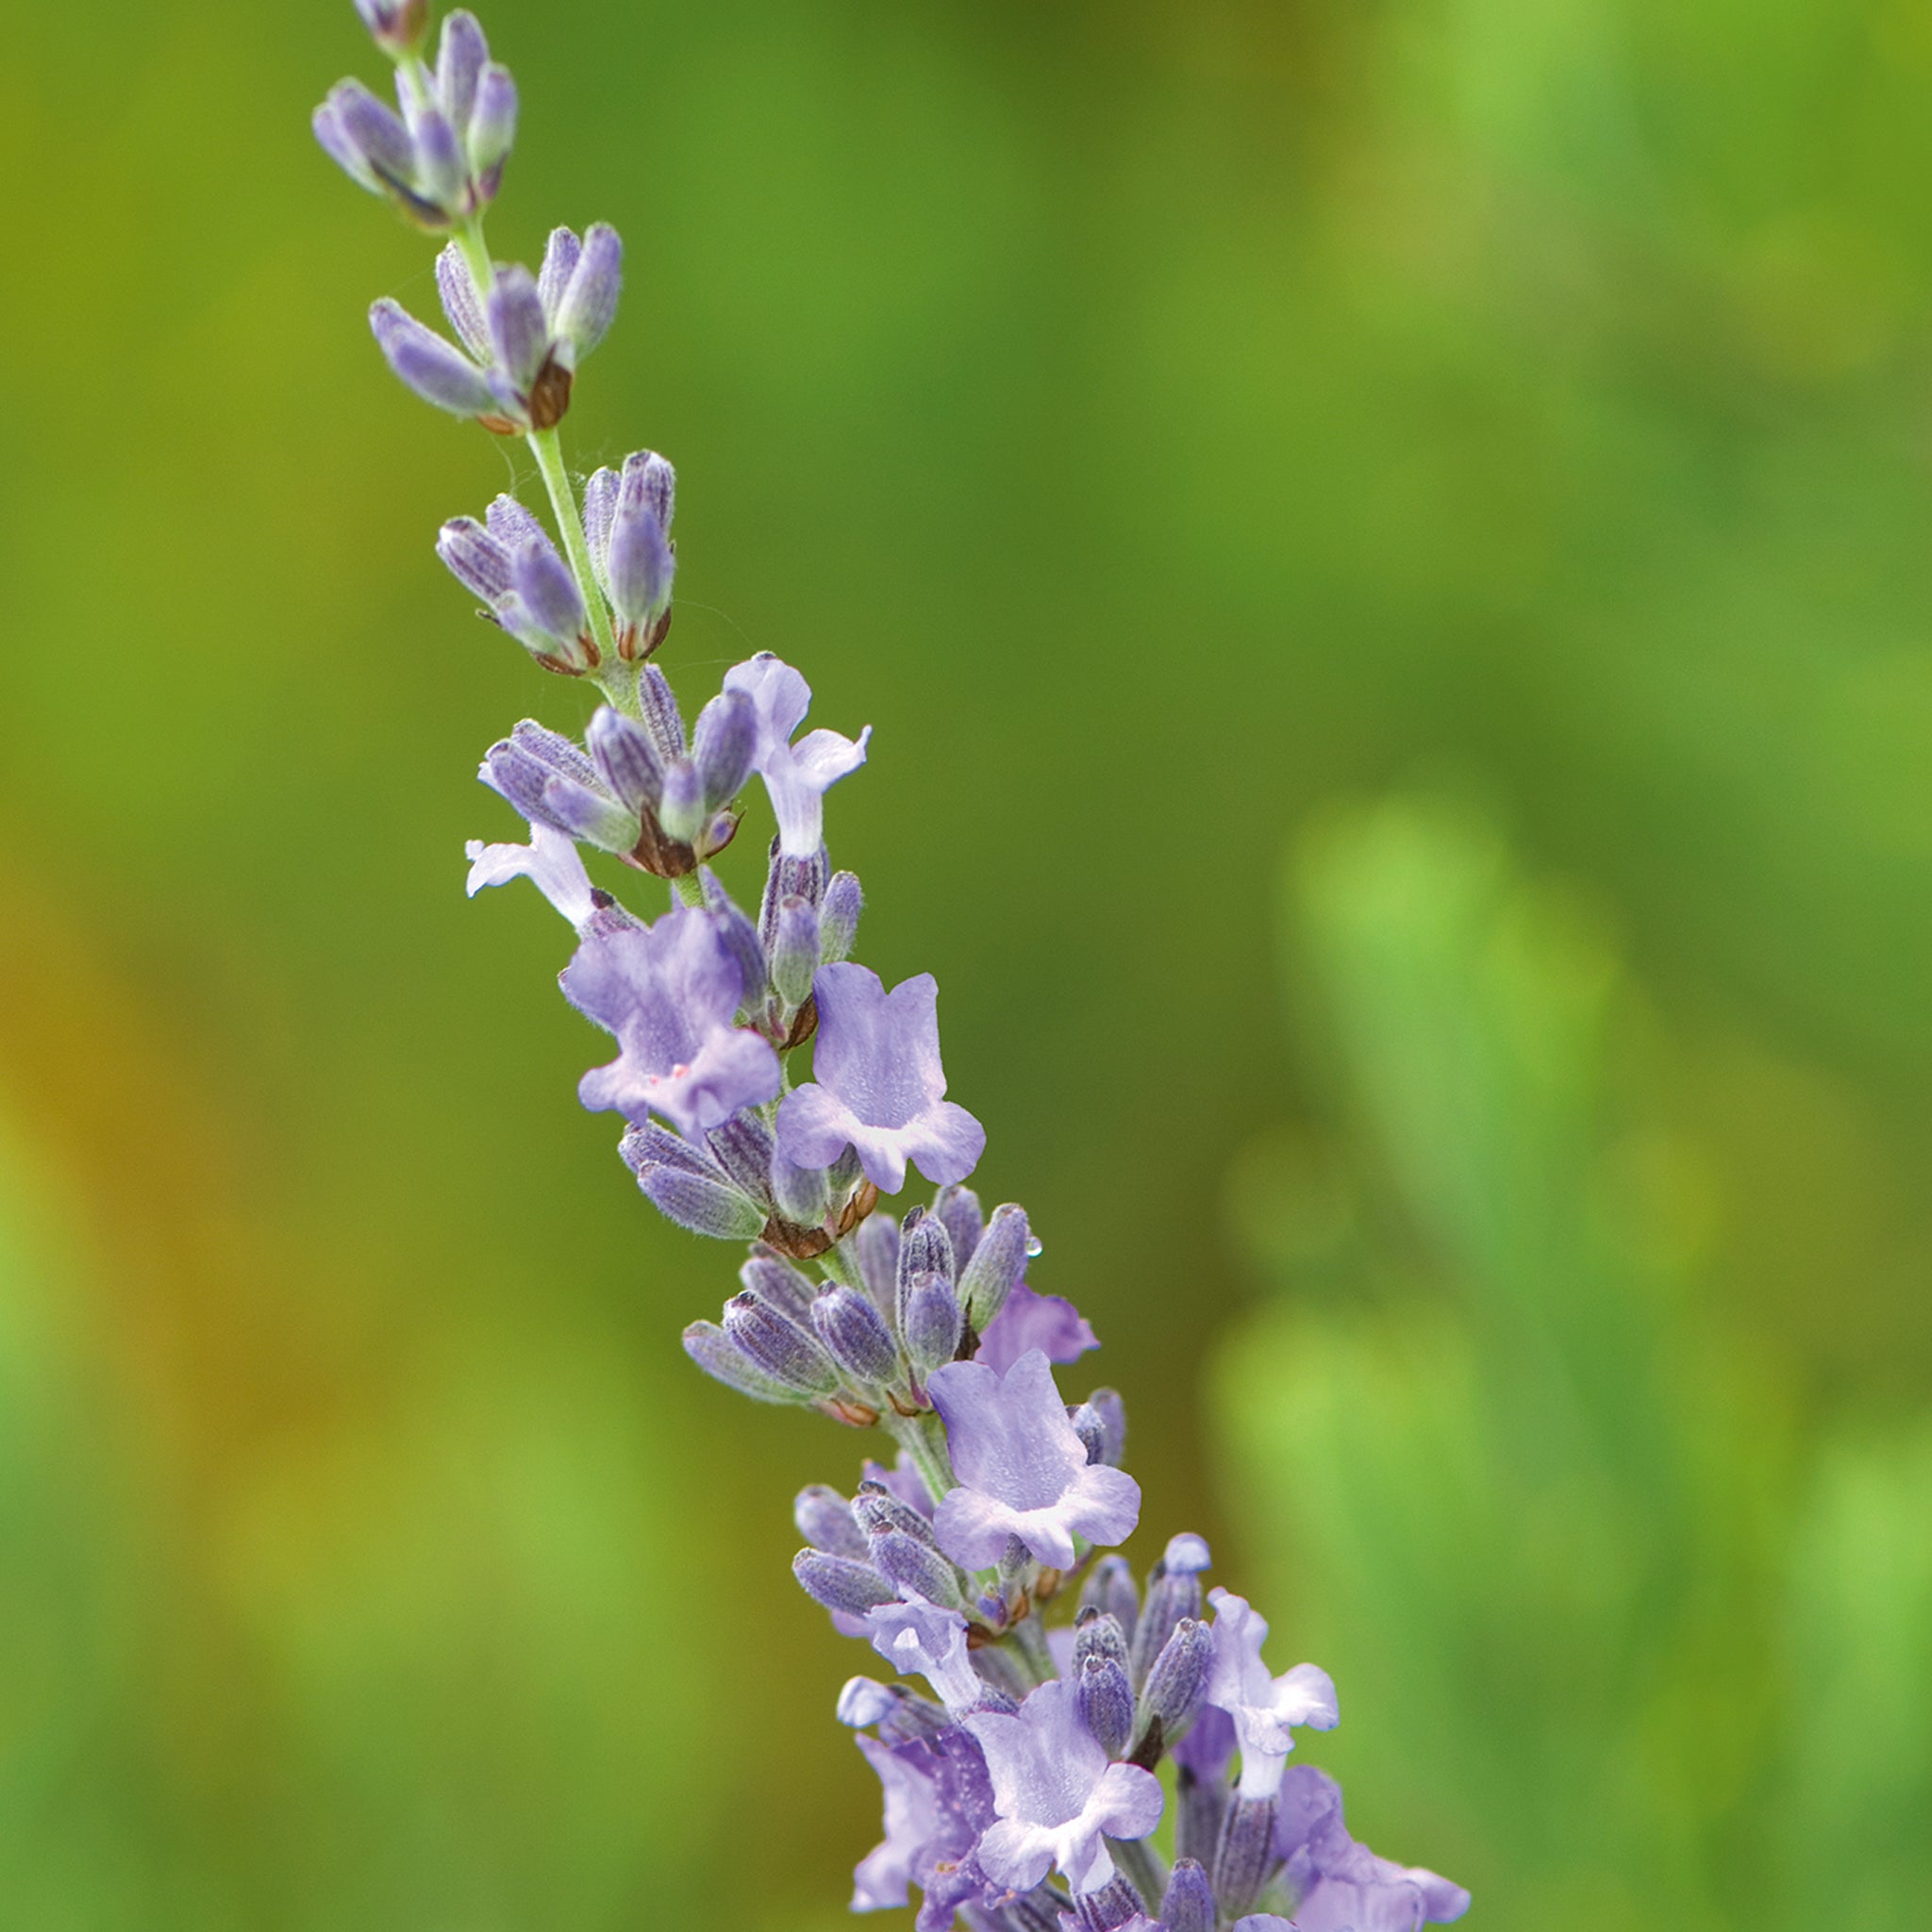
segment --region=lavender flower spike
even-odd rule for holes
[[[1329,1730],[1340,1721],[1334,1684],[1327,1674],[1313,1664],[1302,1663],[1277,1678],[1272,1678],[1259,1652],[1270,1626],[1242,1598],[1218,1587],[1208,1594],[1215,1610],[1213,1659],[1209,1670],[1206,1702],[1226,1712],[1234,1723],[1242,1757],[1239,1793],[1242,1799],[1267,1799],[1278,1791],[1296,1725]]]
[[[1076,1894],[1095,1891],[1112,1877],[1114,1867],[1105,1838],[1141,1840],[1155,1828],[1162,1812],[1163,1793],[1156,1776],[1137,1765],[1110,1762],[1081,1716],[1074,1686],[1057,1679],[1033,1690],[1015,1717],[982,1711],[963,1720],[985,1752],[999,1817],[981,1839],[978,1858],[990,1879],[1024,1891],[1039,1884],[1057,1867]]]
[[[592,890],[575,841],[563,832],[541,823],[532,823],[530,844],[467,842],[466,853],[472,863],[466,885],[467,895],[474,897],[480,890],[527,876],[560,915],[581,931],[593,911]]]
[[[929,1397],[945,1423],[949,1454],[960,1484],[939,1501],[933,1525],[941,1550],[963,1567],[974,1570],[998,1562],[1009,1537],[1018,1537],[1041,1562],[1063,1570],[1074,1562],[1076,1535],[1104,1545],[1124,1541],[1138,1523],[1141,1489],[1124,1471],[1087,1461],[1087,1452],[1069,1420],[1044,1352],[1032,1349],[1002,1375],[980,1362],[954,1362],[934,1372],[927,1384]]]
[[[804,858],[816,855],[823,843],[823,794],[830,786],[864,763],[872,727],[866,726],[856,742],[827,729],[814,730],[794,745],[789,741],[808,711],[811,691],[801,675],[771,653],[761,653],[725,673],[724,689],[743,691],[754,700],[759,724],[755,766],[763,776],[779,827],[781,849],[787,857]]]
[[[883,1192],[896,1193],[905,1183],[908,1159],[916,1160],[926,1178],[941,1185],[960,1181],[972,1172],[985,1145],[985,1131],[971,1114],[943,1099],[946,1084],[940,1055],[936,1011],[937,985],[930,974],[915,975],[887,993],[877,974],[852,962],[821,967],[812,979],[820,1023],[812,1067],[817,1079],[787,1096],[776,1122],[780,1151],[797,1166],[824,1168],[849,1145],[855,1149],[869,1180]]]
[[[583,1075],[579,1097],[591,1110],[615,1108],[636,1123],[655,1110],[688,1134],[721,1124],[741,1108],[758,1105],[777,1094],[781,1077],[776,1054],[759,1035],[732,1026],[740,997],[741,969],[708,911],[679,908],[651,925],[591,932],[559,981],[571,1003],[619,1039],[620,1058]]]

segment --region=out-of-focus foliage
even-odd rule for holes
[[[1024,1199],[1048,1244],[1039,1278],[1088,1310],[1129,1404],[1150,1541],[1196,1526],[1232,1570],[1248,1525],[1218,1511],[1196,1445],[1196,1365],[1252,1284],[1214,1208],[1236,1152],[1271,1124],[1329,1117],[1277,1019],[1271,908],[1282,837],[1332,797],[1446,773],[1507,822],[1526,861],[1609,905],[1664,1036],[1655,1092],[1690,1165],[1638,1146],[1621,1186],[1666,1204],[1659,1281],[1724,1338],[1667,1413],[1760,1415],[1704,1474],[1759,1511],[1719,1547],[1734,1591],[1798,1547],[1873,1547],[1909,1582],[1910,1414],[1931,1390],[1932,475],[1932,28],[1904,0],[483,0],[525,108],[491,235],[527,259],[553,221],[613,220],[630,243],[625,308],[578,387],[565,436],[582,468],[649,442],[679,464],[679,608],[665,661],[690,698],[763,646],[808,671],[818,723],[876,726],[870,766],[833,795],[832,846],[868,886],[864,957],[891,978],[937,974],[952,1092],[988,1123],[987,1194]],[[433,308],[427,249],[314,150],[308,111],[340,74],[378,75],[347,0],[0,0],[0,158],[11,214],[0,517],[0,1109],[25,1164],[8,1492],[0,1560],[33,1641],[0,1653],[0,1871],[24,1874],[33,1926],[599,1932],[691,1914],[735,1928],[833,1924],[876,1799],[828,1707],[854,1661],[788,1577],[790,1491],[851,1474],[858,1443],[699,1384],[675,1339],[730,1283],[722,1257],[655,1224],[571,1087],[604,1044],[554,994],[566,934],[523,888],[463,903],[461,841],[514,829],[475,760],[521,714],[579,726],[583,699],[476,623],[429,551],[439,522],[530,475],[517,450],[423,409],[384,372],[362,320],[376,294]],[[1696,1737],[1677,1834],[1639,1869],[1696,1870],[1712,1819],[1764,1820],[1773,1867],[1824,1817],[1874,1886],[1916,1788],[1834,1746],[1726,1811],[1788,1725],[1821,1740],[1818,1702]],[[1909,1662],[1859,1677],[1833,1631],[1879,1613],[1840,1554],[1707,1681],[1740,1708],[1788,1643],[1910,1753]],[[1457,1840],[1400,1766],[1353,1798],[1365,1831],[1495,1888],[1490,1853]],[[1374,1681],[1350,1670],[1341,1754],[1367,1744]],[[762,807],[724,869],[752,890]],[[1630,1538],[1625,1576],[1671,1574]],[[1674,1613],[1714,1646],[1717,1608]],[[1508,1395],[1514,1362],[1467,1365]],[[1848,1446],[1814,1456],[1814,1413]]]
[[[1220,1374],[1249,1520],[1271,1525],[1256,1545],[1301,1648],[1327,1662],[1343,1687],[1342,1768],[1360,1819],[1395,1851],[1449,1868],[1477,1890],[1487,1925],[1514,1928],[1914,1926],[1932,1881],[1932,1431],[1797,1418],[1787,1381],[1734,1310],[1716,1310],[1687,1228],[1698,1156],[1674,1139],[1653,1062],[1670,1048],[1635,998],[1613,943],[1570,900],[1526,881],[1496,835],[1468,815],[1405,802],[1340,816],[1308,836],[1291,883],[1296,953],[1327,1018],[1342,1143],[1262,1146],[1243,1169],[1239,1208],[1282,1279],[1284,1299],[1230,1339]]]

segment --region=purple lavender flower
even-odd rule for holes
[[[1096,1890],[1114,1874],[1105,1838],[1140,1840],[1156,1828],[1164,1799],[1158,1778],[1138,1765],[1111,1763],[1081,1716],[1075,1687],[1058,1679],[1034,1689],[1014,1717],[981,1711],[962,1720],[982,1746],[991,1778],[998,1817],[980,1840],[979,1859],[990,1878],[1023,1890],[1037,1885],[1058,1867],[1076,1894]]]
[[[541,823],[530,824],[530,844],[468,842],[465,849],[472,865],[466,884],[467,896],[474,897],[480,890],[527,876],[555,908],[580,931],[593,912],[592,890],[575,841],[563,832]]]
[[[1415,1932],[1423,1924],[1458,1920],[1471,1903],[1468,1890],[1424,1868],[1407,1868],[1378,1857],[1350,1837],[1344,1826],[1341,1792],[1332,1777],[1311,1766],[1296,1766],[1286,1774],[1279,1795],[1275,1851],[1287,1861],[1284,1875],[1299,1899],[1293,1923],[1297,1932]]]
[[[1209,1670],[1206,1701],[1232,1718],[1241,1755],[1240,1795],[1244,1799],[1266,1799],[1277,1792],[1296,1725],[1329,1730],[1340,1721],[1335,1688],[1328,1674],[1313,1664],[1302,1663],[1280,1676],[1272,1678],[1259,1652],[1270,1626],[1242,1598],[1218,1587],[1208,1594],[1215,1608],[1213,1660]]]
[[[927,1392],[945,1424],[949,1452],[959,1485],[939,1501],[934,1521],[940,1547],[965,1569],[981,1568],[998,1562],[1009,1538],[1017,1537],[1041,1563],[1063,1570],[1074,1564],[1076,1535],[1104,1545],[1123,1541],[1138,1523],[1141,1489],[1124,1471],[1088,1462],[1086,1450],[1069,1421],[1045,1354],[1035,1348],[1002,1374],[979,1362],[955,1362],[933,1373]]]
[[[1070,1301],[1062,1297],[1038,1294],[1022,1283],[1014,1288],[999,1312],[985,1331],[975,1359],[1003,1374],[1028,1350],[1039,1349],[1053,1362],[1066,1364],[1100,1344],[1090,1324]]]
[[[823,843],[823,794],[830,786],[864,763],[872,726],[866,726],[856,742],[825,728],[814,730],[794,745],[789,741],[808,711],[811,690],[799,673],[767,651],[726,672],[724,689],[743,691],[756,702],[758,730],[755,765],[764,778],[778,824],[782,850],[787,856],[801,858],[816,855]]]
[[[678,908],[648,926],[590,933],[559,982],[572,1004],[616,1037],[622,1049],[618,1060],[586,1074],[578,1088],[581,1101],[591,1110],[615,1109],[639,1122],[649,1110],[662,1114],[687,1134],[719,1125],[739,1109],[774,1097],[782,1078],[774,1051],[760,1036],[731,1024],[739,1003],[741,967],[719,933],[713,914]]]
[[[849,1145],[856,1150],[868,1179],[884,1193],[902,1189],[908,1158],[937,1184],[964,1180],[984,1149],[985,1131],[967,1110],[943,1099],[946,1084],[941,1059],[936,1014],[937,986],[931,974],[915,975],[887,993],[876,974],[850,962],[821,967],[812,980],[820,1024],[812,1056],[815,1080],[787,1096],[776,1123],[780,1149],[797,1166],[824,1167]]]
[[[884,1801],[884,1840],[854,1869],[855,1889],[851,1910],[867,1911],[906,1907],[916,1861],[941,1826],[937,1792],[929,1766],[930,1752],[919,1744],[890,1745],[862,1733],[854,1740],[881,1780]]]
[[[968,1660],[965,1618],[958,1612],[921,1601],[909,1600],[877,1607],[865,1614],[874,1650],[905,1675],[923,1675],[949,1710],[958,1713],[974,1710],[986,1702],[991,1692]]]

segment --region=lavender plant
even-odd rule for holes
[[[558,439],[579,368],[611,325],[620,294],[622,242],[608,225],[553,231],[537,273],[491,258],[483,227],[514,140],[517,92],[471,13],[450,13],[428,63],[426,0],[356,0],[360,17],[395,69],[396,110],[347,79],[315,111],[316,137],[351,177],[445,241],[435,279],[454,342],[387,300],[370,312],[375,338],[397,376],[427,403],[529,445],[556,533],[511,495],[442,525],[437,554],[491,620],[550,674],[588,682],[602,697],[580,743],[528,719],[486,752],[479,775],[527,823],[528,842],[471,843],[469,891],[525,876],[575,930],[564,997],[616,1040],[616,1058],[580,1079],[582,1105],[624,1117],[620,1155],[658,1210],[691,1232],[750,1246],[720,1321],[692,1323],[683,1340],[698,1367],[751,1399],[806,1407],[881,1440],[851,1493],[815,1485],[796,1497],[798,1584],[897,1675],[852,1677],[836,1706],[884,1788],[885,1839],[857,1865],[854,1909],[904,1907],[918,1885],[920,1932],[964,1924],[979,1932],[1392,1932],[1460,1917],[1469,1894],[1433,1873],[1383,1860],[1348,1836],[1335,1781],[1290,1759],[1296,1731],[1338,1723],[1334,1684],[1312,1663],[1274,1674],[1262,1656],[1269,1625],[1240,1595],[1202,1586],[1210,1554],[1197,1535],[1174,1535],[1141,1584],[1119,1554],[1140,1516],[1120,1396],[1105,1388],[1069,1407],[1054,1374],[1098,1344],[1077,1309],[1025,1279],[1040,1246],[1017,1203],[985,1212],[968,1182],[986,1145],[980,1122],[947,1096],[931,974],[889,989],[852,956],[863,901],[858,877],[831,868],[824,838],[824,793],[864,763],[870,733],[799,732],[811,702],[806,678],[768,652],[732,668],[690,726],[657,658],[673,623],[675,473],[645,450],[575,486]],[[734,841],[754,774],[776,819],[758,917],[741,910],[710,865]],[[591,882],[582,845],[669,884],[670,907],[648,921]],[[936,1193],[897,1219],[881,1208],[916,1169]]]

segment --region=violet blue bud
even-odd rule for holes
[[[1109,1387],[1094,1391],[1085,1406],[1098,1420],[1101,1425],[1101,1452],[1097,1459],[1115,1467],[1124,1466],[1126,1441],[1126,1419],[1124,1402],[1118,1392]]]
[[[738,1273],[743,1289],[759,1296],[799,1325],[809,1324],[818,1285],[763,1243],[758,1243]]]
[[[1073,1650],[1073,1664],[1076,1674],[1091,1656],[1113,1660],[1124,1666],[1128,1656],[1125,1633],[1116,1616],[1088,1605],[1081,1609],[1076,1620]]]
[[[833,1192],[825,1171],[798,1167],[781,1156],[774,1156],[772,1173],[772,1191],[780,1215],[797,1226],[815,1227],[823,1223],[830,1208]]]
[[[1078,1932],[1157,1932],[1157,1928],[1144,1916],[1144,1903],[1131,1882],[1117,1873],[1104,1886],[1076,1897]]]
[[[984,1217],[977,1196],[970,1188],[956,1184],[940,1188],[936,1192],[932,1213],[946,1231],[954,1257],[956,1280],[964,1269],[984,1229]]]
[[[547,533],[540,520],[513,495],[503,492],[494,497],[485,512],[489,533],[509,552],[513,553],[534,538],[547,538]]]
[[[768,1211],[772,1206],[770,1178],[774,1143],[769,1130],[755,1111],[742,1108],[705,1133],[707,1143],[722,1167],[741,1190]]]
[[[1240,1915],[1257,1900],[1274,1862],[1274,1841],[1276,1813],[1276,1799],[1272,1795],[1258,1798],[1236,1797],[1226,1809],[1215,1855],[1212,1886],[1222,1912]]]
[[[451,242],[439,253],[434,269],[443,312],[461,343],[475,360],[487,364],[492,353],[482,298],[477,289],[467,260],[458,244]]]
[[[704,824],[705,813],[702,780],[695,765],[687,758],[678,758],[666,764],[661,796],[657,814],[667,835],[688,844]]]
[[[526,397],[551,351],[551,332],[534,279],[525,268],[514,264],[502,268],[485,300],[486,317],[497,364],[518,395]]]
[[[648,625],[660,616],[670,602],[675,562],[667,530],[655,507],[665,498],[661,478],[671,467],[652,452],[640,452],[625,459],[607,539],[606,572],[613,607],[625,625]]]
[[[860,1276],[869,1294],[890,1319],[896,1320],[899,1229],[890,1215],[876,1212],[861,1224],[855,1241]]]
[[[686,739],[681,714],[670,686],[658,665],[647,663],[640,678],[639,696],[644,724],[665,763],[685,754]]]
[[[1193,1533],[1182,1532],[1170,1539],[1161,1560],[1170,1574],[1200,1574],[1212,1567],[1211,1553],[1204,1539]],[[1111,1395],[1111,1391],[1100,1391]]]
[[[869,1475],[860,1485],[852,1504],[854,1518],[868,1537],[893,1531],[909,1536],[938,1550],[929,1517],[878,1478]]]
[[[722,692],[707,704],[696,720],[691,741],[691,755],[703,782],[703,794],[708,811],[734,799],[749,776],[755,741],[756,719],[750,701],[741,692]]]
[[[435,88],[443,112],[457,130],[467,130],[474,108],[479,77],[488,58],[488,43],[475,14],[459,8],[444,17],[435,69]]]
[[[587,229],[578,257],[568,282],[551,313],[551,325],[566,366],[575,369],[601,341],[614,317],[621,289],[623,248],[618,233],[607,223],[595,223]]]
[[[916,1374],[924,1378],[956,1357],[963,1329],[963,1316],[953,1289],[943,1276],[933,1273],[915,1275],[903,1291],[900,1303],[900,1331],[906,1353]]]
[[[724,1330],[752,1362],[773,1380],[808,1396],[826,1396],[836,1391],[840,1382],[839,1371],[813,1336],[754,1292],[742,1292],[724,1304]]]
[[[707,906],[716,920],[720,936],[741,968],[741,1010],[756,1014],[763,1006],[766,991],[766,956],[755,926],[730,897],[710,868],[701,866],[699,875]]]
[[[514,555],[511,563],[513,587],[535,628],[560,650],[576,650],[586,631],[586,612],[575,579],[546,535],[528,540]]]
[[[823,1607],[835,1613],[861,1619],[870,1609],[897,1601],[898,1593],[891,1582],[869,1564],[807,1548],[793,1557],[792,1572],[800,1586]]]
[[[1130,1653],[1131,1673],[1136,1683],[1144,1686],[1154,1663],[1182,1617],[1200,1618],[1202,1594],[1197,1576],[1191,1570],[1171,1571],[1163,1557],[1149,1574],[1145,1599],[1135,1631]]]
[[[1106,1424],[1098,1413],[1089,1402],[1070,1408],[1069,1419],[1085,1450],[1090,1465],[1106,1462]]]
[[[711,1238],[736,1241],[753,1238],[762,1229],[767,1216],[758,1205],[737,1189],[671,1167],[652,1167],[638,1172],[638,1186],[666,1219],[691,1232]]]
[[[475,518],[459,517],[443,524],[435,545],[439,557],[456,578],[474,595],[493,608],[512,593],[510,554]]]
[[[1204,1868],[1198,1859],[1184,1857],[1175,1861],[1160,1908],[1160,1920],[1169,1932],[1216,1932],[1216,1903]]]
[[[560,225],[551,230],[538,273],[539,295],[547,315],[554,319],[558,314],[566,289],[582,253],[582,244],[576,233],[567,226]],[[613,473],[604,469],[598,475],[614,478]],[[586,520],[588,525],[590,519],[587,506]]]
[[[587,481],[584,488],[583,515],[586,538],[596,579],[608,599],[609,595],[607,564],[608,537],[618,489],[618,479],[615,472],[606,466],[595,471]],[[553,245],[558,235],[567,235],[570,231],[560,228],[552,235]],[[549,258],[546,254],[545,275],[548,272]],[[540,276],[540,291],[543,286]]]
[[[382,178],[375,173],[363,148],[344,122],[338,93],[334,91],[312,111],[311,124],[315,138],[325,153],[364,191],[380,195],[386,192]]]
[[[638,723],[608,706],[601,706],[592,715],[585,734],[587,747],[608,787],[634,812],[655,811],[662,795],[663,767],[647,731]]]
[[[858,876],[847,870],[835,873],[826,886],[821,908],[821,933],[822,958],[824,963],[841,963],[850,957],[863,907],[863,895]]]
[[[861,1562],[867,1560],[868,1543],[855,1519],[848,1500],[827,1485],[814,1484],[800,1491],[794,1502],[794,1521],[799,1531],[814,1550]],[[861,1721],[870,1724],[876,1720],[869,1718]]]
[[[955,1276],[954,1256],[944,1224],[924,1208],[914,1206],[902,1222],[898,1259],[898,1280],[902,1295],[912,1279],[921,1274],[937,1274],[950,1284]]]
[[[475,417],[493,414],[499,406],[484,375],[455,347],[410,316],[394,301],[385,297],[371,308],[371,328],[393,373],[422,399],[457,416]]]
[[[903,1591],[909,1591],[929,1602],[955,1609],[964,1609],[958,1572],[928,1542],[893,1529],[869,1538],[870,1561]]]
[[[1091,1570],[1081,1591],[1082,1611],[1091,1608],[1113,1618],[1130,1647],[1138,1620],[1139,1597],[1128,1559],[1116,1554],[1101,1557]]]
[[[335,124],[360,157],[365,167],[381,186],[407,189],[415,175],[415,148],[408,129],[401,117],[358,80],[348,78],[332,89],[324,105],[332,111]]]
[[[512,76],[502,64],[487,63],[478,78],[475,99],[466,131],[466,140],[479,199],[486,202],[494,197],[502,165],[512,148],[518,118],[518,94]]]
[[[1025,1268],[1030,1232],[1024,1208],[1008,1202],[996,1208],[962,1268],[958,1284],[969,1320],[982,1337],[1003,1307]]]
[[[771,956],[770,970],[772,985],[788,1008],[798,1008],[810,994],[812,975],[819,963],[818,916],[814,908],[805,899],[793,895],[782,901]]]
[[[638,837],[637,821],[603,787],[586,759],[580,772],[573,758],[558,755],[558,745],[574,755],[575,748],[529,721],[522,722],[508,741],[501,741],[488,751],[478,775],[530,820],[549,824],[608,851],[626,852]]]
[[[357,12],[377,45],[392,58],[399,58],[414,51],[424,38],[427,18],[426,0],[355,0]]]
[[[778,1404],[796,1404],[805,1398],[769,1378],[736,1347],[719,1325],[707,1322],[690,1324],[681,1338],[688,1356],[709,1375],[741,1393],[757,1400]]]
[[[708,1152],[653,1120],[629,1128],[619,1142],[619,1156],[638,1174],[651,1167],[665,1166],[721,1183],[727,1177]]]
[[[868,1298],[850,1287],[836,1285],[815,1299],[809,1314],[814,1329],[829,1355],[846,1375],[860,1385],[879,1388],[899,1379],[901,1371],[897,1348],[883,1317]]]
[[[1139,1700],[1136,1734],[1158,1749],[1173,1745],[1183,1736],[1201,1707],[1215,1641],[1207,1625],[1191,1618],[1181,1618],[1149,1672]]]
[[[863,1676],[854,1676],[842,1687],[835,1708],[838,1721],[853,1728],[868,1727],[882,1723],[891,1715],[898,1701],[893,1688]]]
[[[1091,1653],[1083,1661],[1077,1682],[1080,1715],[1109,1758],[1124,1757],[1135,1733],[1135,1702],[1124,1665],[1119,1660]]]
[[[406,120],[414,152],[414,172],[416,193],[434,209],[434,225],[445,226],[463,213],[469,175],[467,158],[450,121],[438,106],[406,93]]]

